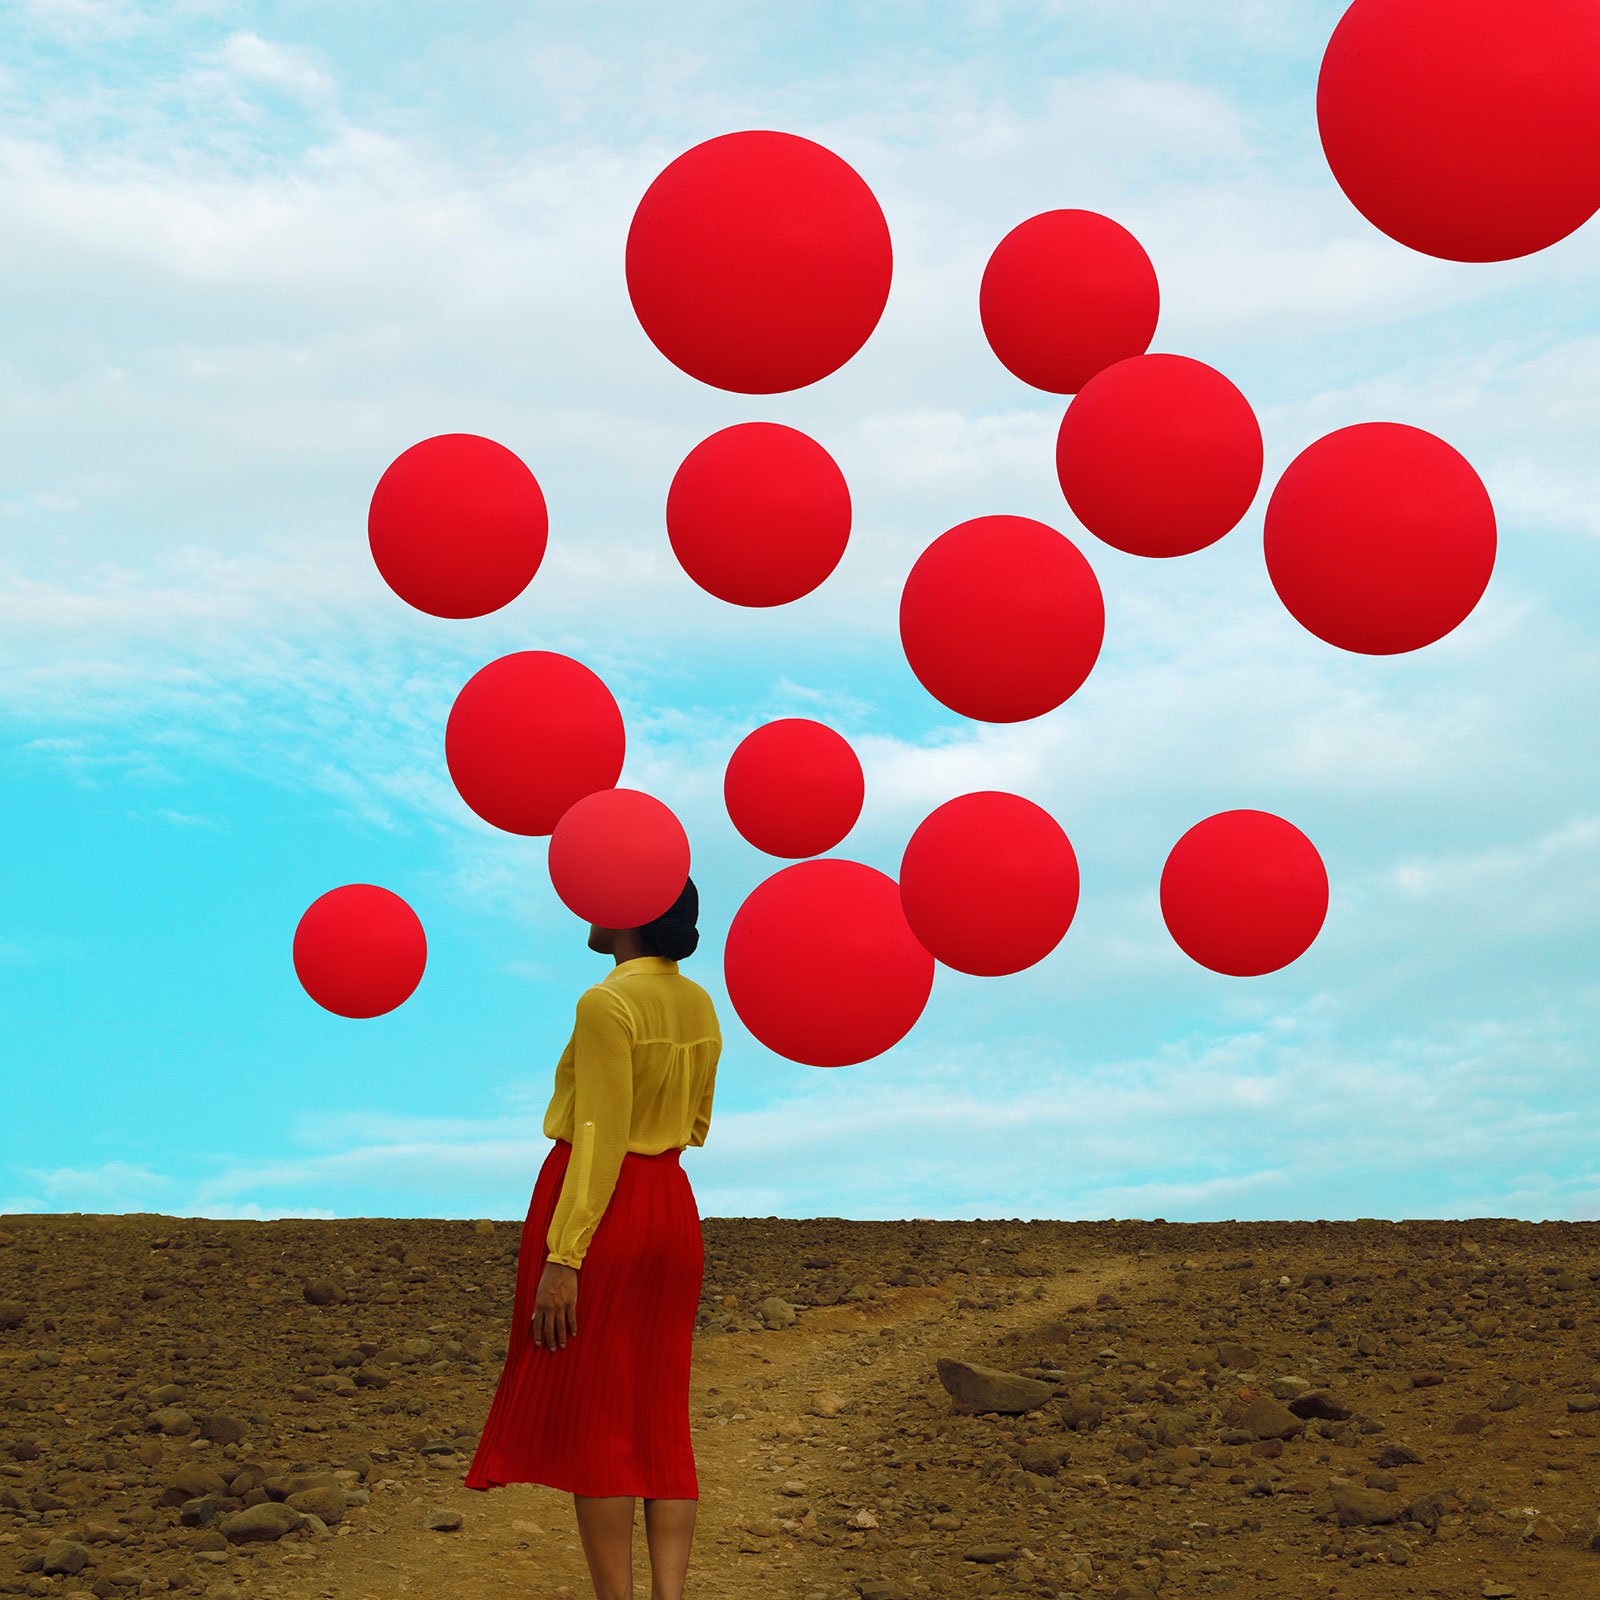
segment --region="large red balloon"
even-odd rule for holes
[[[369,1018],[394,1010],[416,990],[425,969],[428,946],[422,924],[409,903],[391,891],[371,884],[356,882],[327,891],[305,910],[295,930],[292,958],[296,974],[307,994],[326,1010],[348,1018]]]
[[[729,998],[741,1021],[762,1044],[787,1059],[821,1068],[862,1062],[892,1047],[910,1031],[925,1007],[932,986],[935,962],[908,929],[895,880],[862,863],[823,857],[782,868],[757,886],[740,906],[730,925],[724,952],[724,978]]]
[[[699,381],[737,393],[777,393],[812,384],[842,366],[864,343],[882,315],[890,285],[893,258],[887,224],[872,192],[854,169],[830,150],[798,135],[752,129],[712,138],[679,156],[650,184],[633,217],[626,245],[626,276],[633,307],[648,337],[669,360]]]
[[[1453,447],[1430,433],[1403,423],[1373,422],[1344,427],[1312,443],[1291,462],[1270,497],[1264,521],[1264,554],[1272,585],[1291,614],[1318,638],[1350,651],[1384,656],[1419,648],[1452,631],[1472,610],[1490,582],[1497,546],[1495,517],[1489,495],[1474,469]]]
[[[602,680],[582,663],[552,651],[521,651],[499,658],[480,669],[459,692],[448,716],[445,741],[447,767],[459,794],[474,812],[497,828],[523,835],[549,835],[567,809],[584,796],[615,785],[625,758],[625,735],[621,712]]]
[[[791,602],[812,591],[832,573],[846,548],[851,526],[851,500],[844,477],[828,452],[806,434],[782,424],[756,422],[734,425],[708,437],[689,453],[674,476],[666,502],[668,540],[685,572],[697,585],[720,599],[745,606],[766,607]]]
[[[1079,869],[1071,843],[1052,815],[1030,800],[1002,791],[979,791],[958,796],[932,811],[910,836],[900,867],[900,893],[908,924],[919,942],[944,964],[970,974],[989,976],[1013,973],[1038,963],[1056,947],[1072,922],[1079,899]]]
[[[1573,232],[1600,207],[1600,6],[1593,0],[1354,0],[1331,36],[1319,73],[1316,106],[1321,143],[1334,177],[1352,204],[1374,225],[1402,244],[1433,257],[1474,262],[1505,260],[1541,250]]]
[[[1313,942],[1325,919],[1329,898],[1328,876],[1318,851],[1304,833],[1283,818],[1260,810],[1240,809],[1215,814],[1194,825],[1173,845],[1160,880],[1160,910],[1173,939],[1192,959],[1214,971],[1234,976],[1258,976],[1278,969],[1297,959]]]
[[[1059,532],[1030,518],[993,514],[961,523],[945,532],[923,551],[907,576],[898,613],[901,639],[910,669],[932,696],[965,717],[994,722],[1013,722],[1037,717],[1059,705],[1081,686],[1096,661],[1104,637],[1104,599],[1092,568],[1076,546]]]
[[[480,617],[505,605],[522,592],[535,575],[547,550],[548,510],[535,476],[513,452],[492,440],[471,434],[445,434],[426,439],[402,452],[382,474],[369,505],[369,542],[379,573],[401,599],[430,615],[452,618]]]
[[[1139,241],[1120,223],[1093,211],[1064,209],[1033,216],[1010,230],[991,256],[981,282],[979,302],[982,325],[991,348],[1011,373],[1034,387],[1057,393],[1075,393],[1094,375],[1111,364],[1147,351],[1159,316],[1159,289],[1154,268]]]
[[[837,846],[857,823],[864,801],[864,774],[859,760],[847,740],[832,728],[811,719],[789,718],[766,723],[746,736],[732,754],[724,774],[724,797],[730,819],[740,834],[753,846],[778,857],[816,856]]]
[[[690,845],[679,819],[663,802],[644,792],[623,787],[598,790],[575,802],[560,818],[550,838],[548,866],[552,884],[560,900],[581,919],[610,929],[635,928],[665,913],[683,891],[690,871]]]
[[[1091,379],[1068,406],[1058,433],[1056,456],[1059,481],[1071,509],[1083,526],[1108,544],[1132,554],[1163,558],[1190,553],[1219,540],[1244,517],[1260,485],[1264,447],[1258,421],[1246,398],[1225,376],[1200,361],[1174,354],[1146,354],[1113,364]]]

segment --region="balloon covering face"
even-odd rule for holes
[[[690,846],[684,830],[676,815],[656,797],[631,788],[600,789],[575,802],[561,817],[550,838],[548,865],[552,885],[561,901],[579,917],[612,930],[634,928],[651,921],[669,909],[683,891],[690,871]]]
[[[626,245],[626,277],[632,305],[647,336],[672,363],[701,382],[740,394],[771,394],[805,387],[832,373],[860,350],[884,311],[891,281],[892,253],[888,227],[873,193],[851,166],[827,148],[790,133],[752,130],[715,137],[678,156],[651,184],[634,214]]]
[[[1354,0],[1332,34],[1321,65],[1316,96],[1317,123],[1328,165],[1347,198],[1375,226],[1410,249],[1444,259],[1468,262],[1500,261],[1534,253],[1569,235],[1600,208],[1600,8],[1591,0]]]

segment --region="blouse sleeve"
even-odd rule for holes
[[[717,1062],[720,1052],[720,1044],[711,1059],[706,1082],[692,1126],[689,1141],[692,1145],[703,1146],[711,1117],[716,1079]]]
[[[626,1150],[632,1120],[634,1027],[624,1003],[614,994],[598,984],[585,991],[578,1001],[573,1043],[573,1065],[575,1102],[572,1150],[546,1240],[549,1260],[578,1268],[614,1190]]]

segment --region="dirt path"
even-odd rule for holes
[[[935,1377],[936,1354],[989,1361],[997,1337],[1046,1319],[1127,1281],[1140,1269],[1134,1260],[1120,1259],[1034,1280],[1021,1290],[1008,1279],[1008,1301],[994,1309],[957,1308],[958,1296],[978,1294],[981,1281],[957,1273],[940,1285],[887,1290],[875,1300],[803,1310],[793,1326],[757,1334],[708,1334],[696,1340],[690,1405],[701,1498],[686,1593],[698,1600],[833,1600],[851,1592],[830,1576],[825,1550],[783,1528],[780,1518],[802,1518],[812,1493],[831,1495],[844,1486],[838,1463],[871,1444],[891,1423],[884,1406],[896,1388],[924,1389]],[[337,1538],[288,1553],[270,1592],[286,1600],[337,1596],[341,1600],[382,1600],[413,1593],[461,1600],[586,1599],[592,1592],[570,1495],[541,1485],[511,1485],[484,1494],[463,1488],[464,1458],[429,1457],[433,1478],[376,1489],[358,1525]],[[649,1569],[641,1505],[635,1519],[635,1593],[649,1596]],[[453,1533],[426,1530],[423,1519],[434,1506],[460,1510],[463,1526]],[[834,1417],[814,1409],[819,1391],[844,1402]],[[892,1325],[895,1338],[862,1338]]]

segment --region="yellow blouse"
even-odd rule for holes
[[[656,1154],[672,1146],[703,1145],[709,1123],[722,1037],[712,998],[698,983],[680,973],[676,961],[656,955],[618,962],[604,980],[586,990],[578,1000],[574,1030],[557,1065],[555,1087],[543,1120],[544,1136],[573,1144],[560,1194],[546,1238],[549,1260],[578,1268],[614,1190],[625,1151]]]

